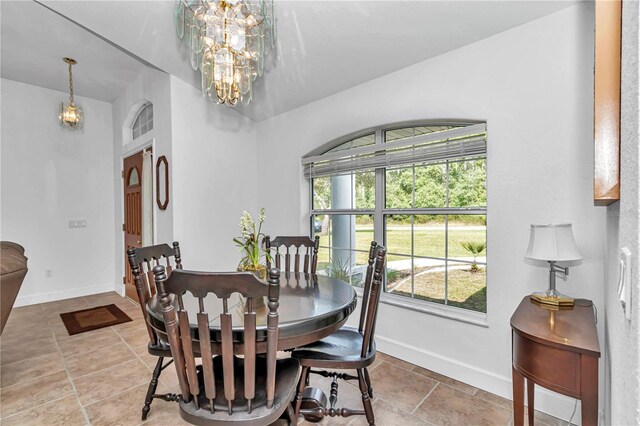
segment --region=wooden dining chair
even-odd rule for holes
[[[295,273],[301,272],[316,274],[319,245],[319,235],[312,239],[306,236],[279,236],[272,239],[268,236],[265,239],[265,248],[275,262],[276,268],[285,272],[291,272],[291,253],[293,247],[295,251],[293,263]],[[281,268],[281,258],[284,257],[284,269]],[[303,255],[303,262],[301,271],[301,252]],[[281,248],[285,249],[283,253],[280,252]],[[270,267],[270,262],[268,262],[268,267]]]
[[[317,342],[295,349],[292,353],[292,357],[299,360],[302,367],[302,371],[295,400],[295,416],[301,414],[317,422],[326,417],[348,417],[354,415],[365,415],[369,425],[375,425],[375,419],[371,401],[373,389],[367,368],[375,359],[376,347],[374,337],[386,255],[386,249],[373,241],[370,247],[368,264],[363,292],[361,313],[358,328],[344,327],[331,335]],[[329,406],[321,405],[302,407],[304,396],[310,373],[332,378]],[[338,378],[345,380],[358,380],[364,410],[335,407],[338,395]],[[325,370],[311,370],[313,367],[334,370],[356,370],[357,376]],[[309,395],[312,399],[315,395]]]
[[[176,270],[168,277],[163,266],[156,266],[154,272],[166,329],[181,391],[180,412],[182,419],[190,423],[202,425],[220,425],[232,423],[236,425],[267,425],[279,419],[286,411],[292,423],[297,424],[291,403],[295,392],[299,369],[298,359],[289,358],[277,360],[276,356],[278,340],[280,273],[276,268],[269,270],[268,285],[249,272],[210,273]],[[205,300],[211,293],[222,302],[222,311],[219,315],[220,337],[216,337],[210,326],[210,314],[205,308]],[[238,293],[247,299],[243,306],[242,325],[233,325],[232,320],[237,308],[230,299],[233,293]],[[257,298],[268,297],[268,311],[266,315],[266,330],[257,328],[256,324],[265,320],[256,316]],[[189,318],[183,299],[187,292],[197,299],[199,309],[196,318]],[[202,363],[197,365],[194,345],[200,353]],[[197,325],[197,332],[190,327],[191,322]],[[267,352],[265,357],[256,355]],[[177,313],[174,305],[177,298]]]
[[[162,371],[172,363],[170,347],[168,343],[160,338],[146,320],[146,308],[148,300],[157,292],[152,268],[164,262],[169,274],[173,268],[182,269],[182,262],[179,242],[173,242],[173,247],[163,244],[138,248],[127,249],[128,258],[138,298],[149,336],[148,353],[158,358],[152,374],[142,411],[142,421],[146,420],[151,407],[152,399],[161,399],[167,401],[178,401],[178,396],[172,393],[164,394],[156,394],[159,378]],[[174,266],[170,265],[173,257]],[[165,358],[169,358],[168,362],[164,363]]]

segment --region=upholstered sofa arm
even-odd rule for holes
[[[27,265],[27,259],[24,255],[24,248],[19,244],[7,241],[0,241],[0,335],[4,328],[23,281],[28,270]]]

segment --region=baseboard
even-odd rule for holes
[[[116,283],[114,291],[123,297],[125,297],[125,286],[124,284]]]
[[[14,303],[14,307],[18,307],[61,300],[71,298],[107,292],[114,291],[114,284],[112,283],[102,285],[67,289],[54,292],[47,292],[21,296],[19,295]]]
[[[375,339],[378,350],[411,363],[447,376],[508,399],[512,401],[512,387],[511,378],[502,376],[443,356],[406,343],[382,336],[377,334]],[[536,386],[535,403],[535,409],[566,421],[570,418],[574,408],[575,400]],[[579,401],[572,423],[580,426],[580,404]]]

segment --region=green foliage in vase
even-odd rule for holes
[[[478,242],[468,241],[463,243],[462,241],[461,246],[473,256],[473,262],[471,266],[471,272],[475,273],[478,271],[478,267],[476,261],[477,256],[485,250],[486,246],[486,242]]]
[[[265,209],[261,208],[258,219],[257,225],[249,212],[243,211],[240,222],[242,236],[232,239],[240,249],[240,252],[243,256],[240,262],[241,267],[257,269],[261,266],[261,260],[263,257],[270,262],[270,254],[264,248],[262,242],[265,236],[261,231],[262,226],[265,220]]]

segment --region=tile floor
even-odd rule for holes
[[[155,358],[146,353],[148,338],[140,307],[113,292],[95,295],[13,309],[0,341],[0,422],[1,426],[20,425],[141,425],[140,414]],[[370,373],[374,388],[374,408],[378,426],[442,425],[510,425],[512,421],[511,402],[503,398],[384,354],[379,353]],[[130,322],[73,336],[68,335],[58,314],[113,302],[132,318]],[[145,426],[186,424],[179,417],[177,404],[155,400]],[[357,408],[361,406],[360,394],[354,384],[340,381],[338,406]],[[178,392],[174,372],[170,367],[162,374],[159,392]],[[367,425],[364,417],[325,419],[324,424],[347,425]],[[562,424],[559,420],[541,413],[536,413],[536,423],[550,426]],[[312,375],[311,385],[318,385],[328,393],[330,380]]]

